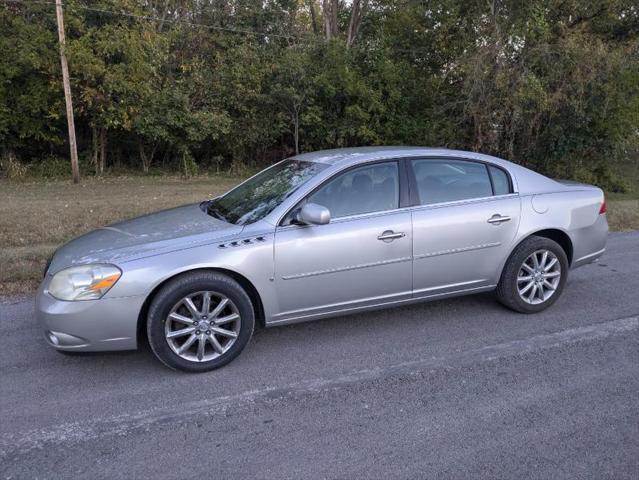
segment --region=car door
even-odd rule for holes
[[[280,313],[274,316],[275,322],[294,318],[320,315],[338,310],[345,310],[410,298],[412,289],[411,262],[412,239],[410,209],[400,209],[400,169],[397,161],[386,161],[355,167],[335,175],[307,197],[304,201],[327,207],[331,213],[331,222],[324,225],[306,225],[284,224],[276,229],[274,251],[276,288]]]
[[[509,253],[518,227],[520,215],[520,198],[512,189],[512,182],[507,172],[501,168],[480,162],[456,159],[417,159],[410,162],[411,168],[409,172],[413,194],[413,201],[419,205],[412,209],[413,233],[413,285],[415,297],[428,296],[482,288],[496,284],[499,277],[499,268]]]

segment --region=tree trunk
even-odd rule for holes
[[[157,144],[152,147],[150,154],[147,155],[144,145],[144,142],[140,139],[138,143],[139,147],[139,151],[144,173],[148,173],[154,157],[155,152],[157,148]]]
[[[106,129],[107,128],[101,127],[100,132],[100,138],[99,142],[100,144],[99,173],[101,176],[104,172],[106,161],[106,146],[107,142]]]
[[[307,4],[310,11],[312,30],[313,28],[313,33],[317,35],[319,32],[319,28],[317,22],[317,18],[316,5],[315,0],[308,0]]]
[[[141,140],[138,142],[140,158],[142,163],[143,168],[143,172],[146,174],[149,170],[149,163],[145,150],[144,146],[142,141]]]
[[[358,35],[362,20],[363,11],[366,7],[366,0],[362,4],[362,0],[353,0],[351,13],[347,37],[347,42],[346,47],[349,48],[353,45]]]
[[[339,34],[338,25],[338,16],[339,0],[332,0],[331,13],[331,18],[332,36],[336,38]]]
[[[339,0],[323,0],[323,11],[325,32],[326,40],[329,41],[333,38],[338,37],[338,12]]]
[[[323,0],[322,4],[323,10],[324,29],[325,33],[325,37],[328,42],[331,38],[331,34],[332,28],[331,30],[330,11],[330,0]]]
[[[165,0],[164,5],[164,9],[163,7],[161,18],[160,18],[157,30],[158,32],[162,32],[169,8],[169,1]]]
[[[294,112],[294,132],[295,150],[295,154],[299,156],[299,111],[297,108]]]
[[[98,163],[98,149],[99,151],[98,144],[99,143],[97,127],[93,126],[91,127],[92,135],[92,157],[91,161],[95,169],[95,174],[97,175],[99,174]]]

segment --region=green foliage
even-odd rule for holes
[[[99,161],[106,161],[106,168],[180,171],[187,177],[202,169],[233,172],[252,170],[300,151],[361,145],[402,144],[442,146],[493,153],[549,174],[591,182],[615,192],[631,188],[616,172],[634,161],[639,148],[639,12],[632,0],[552,0],[488,2],[392,0],[368,3],[357,42],[348,48],[343,33],[349,26],[350,5],[342,2],[337,20],[340,34],[327,41],[322,34],[321,2],[256,2],[252,1],[208,2],[141,2],[134,0],[65,1],[67,44],[79,145],[84,171],[95,171]],[[0,3],[0,153],[21,165],[30,162],[29,174],[49,176],[68,171],[57,158],[67,156],[66,127],[53,6],[40,3]],[[313,4],[319,31],[314,30],[309,5]]]
[[[43,157],[42,161],[34,162],[28,166],[28,173],[30,177],[50,179],[68,177],[70,173],[70,165],[68,160],[62,157],[51,155]]]
[[[197,164],[194,159],[186,149],[182,154],[182,161],[183,169],[182,173],[185,178],[189,178],[198,174],[199,169]]]
[[[59,66],[59,58],[54,54],[57,40],[54,25],[46,15],[41,16],[42,6],[33,6],[23,12],[9,6],[0,6],[0,51],[2,55],[0,62],[0,150],[24,150],[28,155],[36,151],[31,144],[37,142],[55,146],[60,144],[60,119],[64,108],[61,83],[57,82],[57,70]]]
[[[611,169],[607,164],[600,163],[592,169],[577,169],[572,176],[576,180],[581,182],[595,185],[608,192],[615,193],[627,193],[631,191],[630,181],[611,171]]]

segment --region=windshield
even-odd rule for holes
[[[252,223],[263,218],[267,215],[302,184],[328,166],[327,164],[294,160],[286,160],[266,169],[213,202],[208,206],[208,213],[230,223],[241,225]]]

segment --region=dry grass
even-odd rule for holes
[[[56,247],[67,240],[97,227],[150,212],[183,204],[197,202],[220,194],[239,182],[239,178],[219,177],[200,177],[186,181],[176,177],[125,177],[105,179],[85,178],[81,184],[76,186],[64,181],[17,183],[0,179],[0,296],[29,292],[37,287],[46,260]]]
[[[85,179],[79,187],[65,181],[21,183],[15,183],[0,179],[0,295],[18,294],[33,291],[41,278],[42,270],[47,258],[57,246],[71,238],[102,225],[169,207],[195,202],[218,195],[239,182],[240,178],[218,177],[204,177],[188,180],[172,177],[124,177],[105,179]],[[630,230],[639,229],[639,200],[616,198],[609,201],[609,221],[612,230]]]
[[[616,231],[620,231],[639,230],[639,199],[630,199],[626,200],[613,200],[607,201],[608,207],[608,219],[611,230]]]

